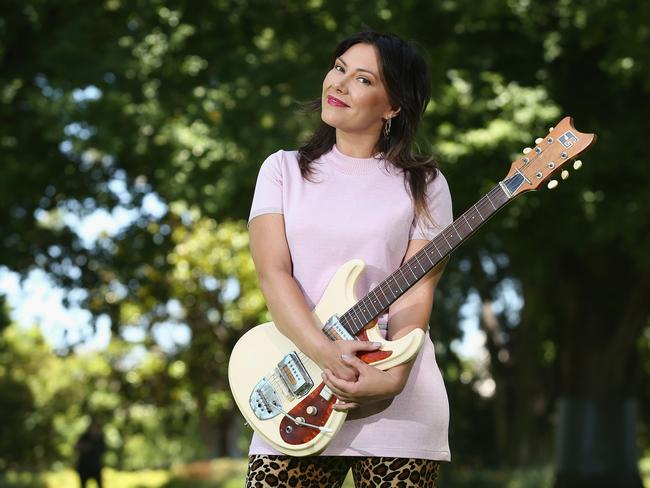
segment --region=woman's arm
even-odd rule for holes
[[[360,403],[374,401],[394,397],[402,391],[407,381],[413,361],[396,366],[386,371],[367,365],[355,357],[351,356],[344,359],[346,363],[358,370],[358,380],[354,382],[349,382],[326,370],[323,377],[326,383],[334,392],[339,399],[336,409],[345,410],[356,407]],[[435,289],[442,275],[446,259],[432,270],[401,297],[391,305],[388,335],[389,340],[399,339],[418,327],[426,331],[433,303]],[[404,258],[404,262],[408,260],[430,241],[417,239],[410,241]]]
[[[263,214],[252,219],[249,225],[250,247],[259,282],[276,327],[300,349],[318,364],[323,369],[331,370],[339,377],[353,382],[356,378],[356,370],[344,362],[340,355],[345,354],[353,355],[358,351],[376,350],[378,347],[372,343],[360,341],[332,341],[320,331],[321,325],[313,314],[292,274],[292,263],[284,226],[284,218],[282,214]]]

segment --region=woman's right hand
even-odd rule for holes
[[[375,351],[381,348],[381,343],[361,340],[338,340],[328,342],[324,347],[320,348],[314,359],[321,369],[330,371],[338,378],[348,381],[356,381],[357,377],[357,370],[345,362],[341,357],[342,355],[355,356],[360,352]]]

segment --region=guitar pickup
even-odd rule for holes
[[[291,352],[282,359],[278,364],[276,368],[276,372],[292,395],[296,397],[302,397],[310,391],[314,385],[313,381],[310,376],[299,357],[295,352]]]

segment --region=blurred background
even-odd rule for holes
[[[364,25],[420,42],[430,62],[434,92],[420,136],[420,147],[435,154],[451,188],[457,216],[506,176],[511,162],[566,114],[574,117],[577,130],[598,133],[598,142],[583,158],[583,168],[554,190],[529,193],[513,201],[453,255],[437,294],[430,329],[450,398],[452,463],[443,468],[441,487],[643,486],[650,487],[650,168],[647,152],[650,84],[650,2],[630,0],[444,0],[248,1],[244,0],[3,1],[0,28],[0,487],[75,487],[76,443],[94,415],[101,424],[106,444],[105,487],[153,487],[242,486],[249,430],[233,403],[227,384],[228,353],[245,330],[269,319],[249,255],[246,221],[258,169],[265,157],[279,149],[295,149],[315,125],[317,118],[296,115],[297,103],[318,97],[335,43]]]

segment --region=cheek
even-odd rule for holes
[[[358,96],[359,105],[362,106],[369,111],[373,113],[378,112],[382,112],[385,108],[385,102],[382,97],[375,93],[367,91],[361,91]]]
[[[328,87],[332,85],[333,76],[332,76],[331,72],[328,72],[324,78],[322,86],[323,91],[325,91]]]

